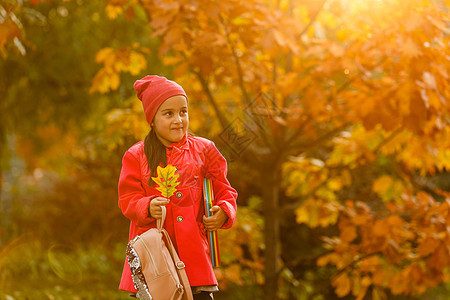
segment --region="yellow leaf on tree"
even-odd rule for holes
[[[377,268],[375,272],[373,272],[373,274],[372,281],[375,286],[382,286],[387,282],[389,278],[388,276],[390,271],[386,269],[381,268]]]
[[[332,202],[322,201],[324,200],[313,198],[308,198],[302,205],[295,210],[296,218],[297,223],[304,223],[313,228],[320,226],[325,227],[336,223],[338,218],[339,212],[333,205]]]
[[[341,179],[339,178],[332,178],[327,182],[327,186],[333,191],[338,191],[342,188],[343,184]]]
[[[103,68],[99,70],[92,81],[92,85],[90,89],[90,93],[98,92],[105,93],[109,91],[118,89],[120,82],[120,72],[128,72],[133,75],[137,75],[144,69],[147,67],[147,62],[143,54],[134,50],[130,47],[126,47],[116,50],[109,47],[101,49],[96,56],[96,63],[103,63]],[[146,48],[142,48],[143,52],[147,52]],[[138,46],[134,44],[133,48],[137,48]]]
[[[337,278],[333,280],[332,285],[337,289],[335,290],[336,294],[340,297],[343,297],[347,295],[350,292],[351,288],[351,282],[346,273],[342,273],[342,274],[337,277]]]
[[[157,168],[157,173],[158,177],[152,177],[153,181],[158,184],[157,190],[161,192],[162,197],[168,198],[172,196],[177,191],[176,186],[180,183],[177,181],[179,174],[174,173],[178,170],[170,164],[163,168],[159,166]]]
[[[143,55],[137,52],[133,51],[130,54],[130,63],[128,67],[130,74],[134,75],[138,75],[141,70],[145,69],[147,65],[147,62]]]
[[[121,6],[113,5],[109,5],[109,3],[106,7],[106,11],[109,19],[116,19],[123,11],[122,7]]]
[[[350,226],[345,226],[341,231],[341,232],[340,236],[343,241],[351,243],[357,236],[357,234],[356,227],[354,226],[348,225]]]
[[[373,227],[373,233],[375,236],[384,237],[388,235],[390,226],[386,220],[387,219],[380,219],[376,221],[374,226]]]
[[[97,63],[100,63],[106,61],[110,56],[114,55],[114,51],[112,48],[108,47],[100,50],[98,52],[95,59]]]
[[[442,270],[447,267],[450,263],[450,256],[447,245],[443,244],[445,243],[440,242],[438,246],[433,252],[427,262],[427,265],[434,269],[435,270]]]
[[[330,253],[320,257],[316,262],[317,266],[325,266],[328,264],[330,264],[337,265],[341,258],[337,253],[333,252],[331,253]]]
[[[387,175],[384,175],[380,177],[374,182],[372,187],[373,191],[377,193],[382,199],[385,202],[400,196],[404,191],[404,186],[402,182],[398,180],[394,180],[391,176]]]
[[[380,177],[374,182],[373,187],[373,191],[374,191],[379,194],[383,194],[391,187],[393,182],[392,177],[388,175],[385,175]]]

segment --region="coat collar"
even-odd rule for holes
[[[176,148],[180,149],[189,150],[189,144],[187,140],[187,136],[188,134],[186,133],[183,138],[179,141],[171,144],[166,147],[169,149]]]

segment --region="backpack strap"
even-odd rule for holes
[[[180,260],[177,252],[173,244],[167,231],[162,227],[166,217],[166,208],[163,206],[161,206],[162,210],[162,218],[157,220],[157,226],[158,230],[164,234],[166,238],[167,243],[167,247],[171,255],[173,261],[180,280],[184,288],[184,292],[183,297],[184,300],[193,300],[192,292],[190,286],[189,281],[185,269],[185,264]]]
[[[181,283],[185,289],[185,294],[183,295],[183,299],[192,300],[193,300],[192,292],[190,286],[188,278],[185,269],[185,264],[180,260],[176,250],[174,247],[172,242],[166,230],[162,228],[162,231],[166,237],[167,243],[168,248],[173,260],[176,268],[176,270],[180,279]]]
[[[161,233],[162,228],[166,218],[166,207],[164,206],[160,206],[162,210],[162,217],[161,219],[157,219],[157,228]]]

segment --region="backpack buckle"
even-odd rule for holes
[[[185,264],[181,261],[178,261],[176,264],[177,269],[184,269],[185,268]]]

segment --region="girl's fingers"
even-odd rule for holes
[[[151,200],[150,205],[152,207],[157,207],[167,205],[170,201],[168,199],[157,197],[159,198],[155,198]]]
[[[206,230],[211,231],[213,231],[219,229],[221,225],[219,220],[213,217],[215,216],[209,217],[205,217],[204,215],[203,220],[203,222]]]
[[[153,218],[157,219],[161,219],[162,217],[162,210],[161,206],[165,206],[166,205],[170,202],[169,199],[164,198],[160,197],[157,197],[151,200],[149,210],[150,210],[150,214]]]
[[[153,199],[152,198],[151,203],[154,203],[154,205],[163,206],[161,205],[166,205],[170,202],[169,199],[164,198],[160,197],[158,197]]]
[[[223,210],[223,209],[218,206],[213,206],[210,210],[213,214],[213,215],[209,217],[203,216],[203,222],[206,230],[210,231],[214,231],[219,229],[222,227],[226,220],[228,216],[226,214]]]
[[[214,213],[213,214],[219,211],[220,209],[220,207],[218,206],[213,206],[210,210],[210,212]]]

